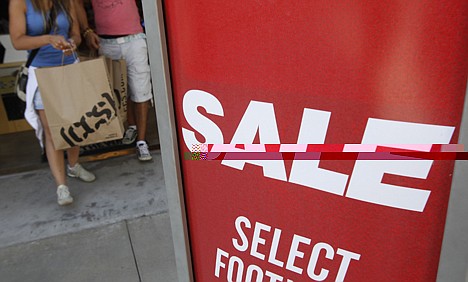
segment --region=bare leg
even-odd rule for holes
[[[38,112],[42,125],[44,129],[45,137],[45,143],[46,153],[48,160],[49,166],[51,170],[52,174],[57,185],[65,185],[66,183],[64,163],[64,157],[63,150],[55,150],[52,139],[46,116],[44,110],[38,110]]]
[[[133,125],[137,125],[138,128],[138,126],[135,120],[135,103],[129,99],[128,98],[127,105],[127,122],[129,126]]]
[[[74,147],[67,149],[68,162],[70,166],[70,167],[74,167],[78,162],[79,157],[80,147],[78,146],[74,146]]]
[[[135,107],[136,125],[137,123],[138,133],[138,141],[145,141],[146,135],[147,119],[150,101],[145,101],[147,102],[138,103],[134,103]]]

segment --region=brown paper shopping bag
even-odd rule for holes
[[[112,60],[112,69],[113,87],[114,93],[117,103],[118,112],[120,116],[121,121],[124,123],[127,119],[127,68],[125,60],[122,59],[118,60]]]
[[[118,113],[122,122],[125,123],[127,119],[127,68],[125,59],[113,60],[111,58],[105,57],[108,72],[111,79],[110,81],[113,92],[118,110]]]
[[[78,145],[85,145],[123,138],[123,126],[119,116],[114,96],[110,86],[109,75],[106,68],[106,64],[103,57],[65,66],[36,69],[36,74],[45,110],[52,136],[55,149],[63,149]]]

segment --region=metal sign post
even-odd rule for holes
[[[180,156],[178,148],[178,144],[174,111],[167,49],[163,11],[163,6],[161,1],[145,0],[142,1],[144,13],[152,80],[153,90],[155,101],[156,114],[164,173],[172,232],[177,270],[179,281],[193,281],[192,265],[190,251],[190,246],[188,234],[182,178],[180,168]]]

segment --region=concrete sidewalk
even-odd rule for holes
[[[16,245],[0,249],[0,273],[1,281],[40,281],[59,282],[66,281],[70,282],[93,281],[125,282],[136,281],[177,281],[176,271],[168,213],[130,220],[95,228]]]
[[[54,184],[48,168],[30,172],[0,177],[0,281],[173,281],[177,281],[170,225],[160,155],[153,151],[154,162],[140,163],[134,155],[83,164],[97,174],[98,179],[90,184],[80,182],[75,179],[69,179],[69,185],[75,200],[73,205],[66,207],[57,206]]]

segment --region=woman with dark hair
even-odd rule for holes
[[[72,0],[10,0],[9,10],[10,26],[10,35],[13,46],[18,50],[33,50],[39,48],[29,68],[29,77],[26,92],[26,106],[25,117],[34,129],[42,147],[44,147],[43,137],[45,140],[45,149],[50,168],[57,186],[58,205],[72,204],[73,200],[66,183],[64,154],[63,150],[55,150],[41,98],[34,70],[41,67],[48,67],[74,63],[77,59],[73,54],[77,46],[81,41],[74,4]],[[78,163],[79,147],[73,147],[67,150],[68,163],[67,174],[72,177],[76,177],[85,182],[95,181],[95,175],[86,170]]]

